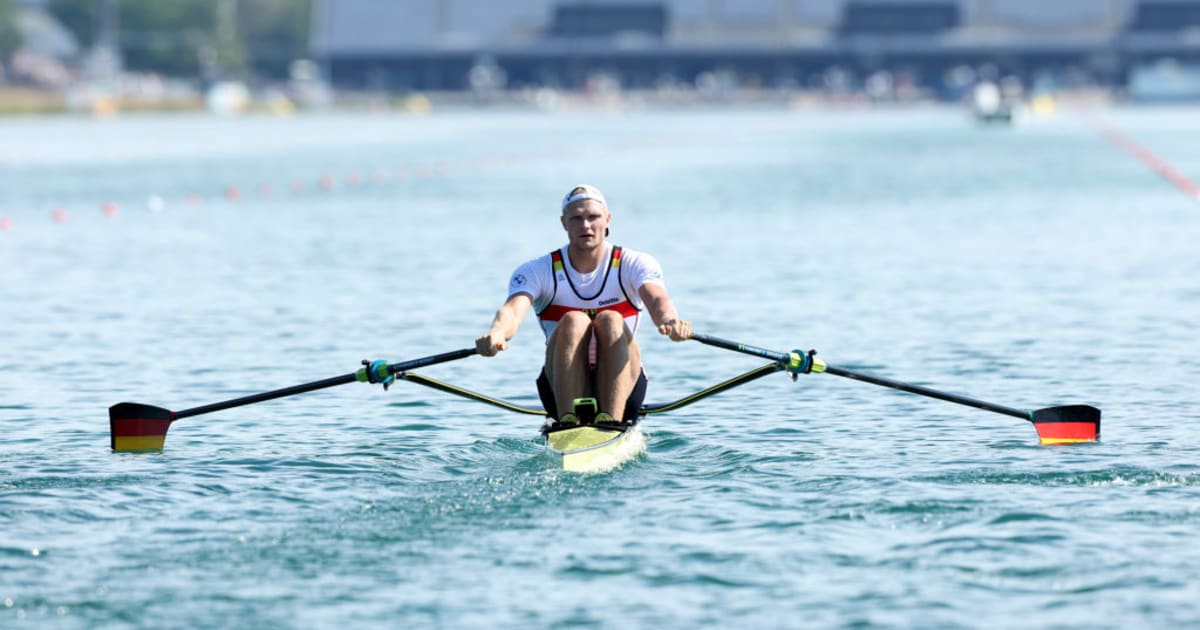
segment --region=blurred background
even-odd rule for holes
[[[284,115],[298,109],[344,106],[426,111],[440,106],[497,104],[551,109],[601,105],[606,107],[754,102],[782,104],[968,102],[987,116],[1005,118],[1015,107],[1044,110],[1064,101],[1162,102],[1200,99],[1200,2],[1191,0],[564,0],[91,0],[0,0],[0,112],[84,111],[102,115],[131,110],[210,110],[225,114],[257,109]]]

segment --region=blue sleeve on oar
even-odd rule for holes
[[[800,349],[795,349],[790,353],[786,368],[789,373],[795,378],[799,374],[807,374],[813,372],[814,356],[817,350],[813,349],[806,352]]]
[[[383,384],[385,391],[394,382],[395,378],[390,369],[390,364],[384,360],[369,361],[364,359],[363,364],[365,367],[359,370],[356,376],[359,381],[364,381],[374,384]]]

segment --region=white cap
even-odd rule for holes
[[[561,209],[564,210],[571,204],[580,201],[591,199],[599,202],[607,211],[607,204],[603,195],[598,189],[593,186],[585,184],[573,186],[563,199]]]

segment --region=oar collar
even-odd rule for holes
[[[795,349],[789,353],[786,369],[792,376],[794,381],[799,374],[808,374],[814,371],[814,365],[819,363],[820,367],[816,371],[823,371],[824,366],[824,362],[815,358],[817,352],[814,348],[806,352],[800,349]]]

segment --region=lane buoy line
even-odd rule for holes
[[[1094,130],[1115,146],[1141,162],[1164,179],[1193,199],[1200,202],[1200,187],[1165,160],[1161,158],[1146,147],[1114,127],[1102,121],[1089,118],[1088,123]]]
[[[247,187],[231,184],[220,187],[218,193],[208,196],[198,192],[183,193],[181,200],[186,206],[197,207],[213,199],[233,204],[247,199],[269,199],[284,195],[296,196],[356,191],[378,186],[410,184],[464,175],[483,173],[497,166],[511,167],[539,161],[562,162],[574,154],[562,148],[550,151],[509,153],[477,156],[463,160],[439,160],[431,162],[410,163],[391,168],[378,167],[368,170],[351,172],[341,175],[327,173],[314,178],[294,178],[285,184],[265,182]],[[606,150],[611,153],[618,153],[658,147],[654,141],[645,139],[636,143],[626,142],[609,146]],[[72,218],[68,208],[80,204],[54,204],[48,216],[53,224],[65,224]],[[122,205],[113,199],[107,199],[94,205],[104,218],[113,219],[120,216]],[[169,205],[169,198],[159,194],[145,194],[145,209],[155,213],[163,212]],[[0,214],[0,232],[13,231],[17,224],[10,215]]]

